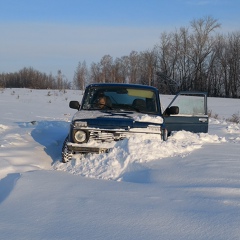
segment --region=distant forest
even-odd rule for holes
[[[215,32],[221,25],[218,21],[209,16],[204,18],[191,21],[189,27],[182,27],[170,33],[165,32],[161,33],[159,41],[152,49],[141,52],[132,51],[128,56],[124,56],[114,59],[109,55],[104,55],[98,63],[94,62],[88,67],[85,61],[79,62],[75,72],[73,81],[69,82],[62,74],[60,69],[57,76],[48,75],[35,70],[32,68],[26,68],[14,73],[4,73],[0,74],[0,87],[5,88],[31,88],[44,89],[48,88],[53,89],[67,89],[71,88],[83,90],[88,83],[130,83],[150,85],[159,89],[160,93],[165,94],[174,94],[180,90],[201,91],[208,92],[208,96],[219,97],[223,97],[240,98],[240,31],[229,33],[224,35]]]

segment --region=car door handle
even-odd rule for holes
[[[199,118],[199,122],[207,122],[207,118]]]

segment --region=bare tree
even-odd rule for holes
[[[128,56],[124,56],[120,58],[117,58],[114,63],[114,82],[121,83],[126,83],[128,82],[129,68],[129,58]]]
[[[190,58],[193,64],[193,80],[191,85],[192,89],[198,90],[202,90],[206,89],[206,82],[207,70],[209,66],[210,60],[212,58],[212,54],[214,54],[214,37],[211,35],[213,31],[221,26],[217,21],[217,20],[210,17],[207,17],[202,19],[196,20],[191,21],[191,29],[193,30],[193,34],[190,37],[190,46],[191,50],[190,54]]]
[[[73,80],[74,86],[77,89],[79,89],[84,90],[85,88],[86,83],[87,85],[88,70],[86,64],[86,62],[84,61],[81,63],[80,61],[78,64],[76,71],[75,71]]]
[[[129,56],[129,83],[138,83],[139,75],[139,56],[137,52],[136,51],[132,51]]]
[[[230,35],[229,36],[229,51],[228,49],[229,55],[228,63],[229,69],[229,80],[231,87],[231,96],[235,98],[240,97],[240,32],[237,32]]]
[[[148,50],[144,52],[141,52],[139,55],[139,63],[140,83],[152,86],[153,84],[154,86],[154,78],[156,70],[157,60],[154,50]]]
[[[100,62],[101,72],[101,82],[103,83],[112,82],[113,80],[113,73],[112,69],[113,63],[113,59],[110,55],[106,55],[104,56],[103,56]]]
[[[94,61],[91,65],[90,72],[90,82],[93,83],[100,83],[101,81],[101,70],[100,63],[94,63]]]

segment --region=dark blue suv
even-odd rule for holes
[[[115,141],[119,141],[132,135],[143,134],[158,134],[164,142],[173,131],[185,130],[195,132],[208,132],[207,99],[206,93],[198,92],[200,93],[181,92],[175,97],[166,110],[162,111],[160,102],[159,91],[153,87],[144,85],[128,84],[114,84],[106,83],[104,84],[92,84],[87,87],[83,96],[81,104],[77,101],[71,101],[69,104],[70,108],[78,110],[73,117],[68,135],[64,142],[62,150],[62,161],[67,162],[72,159],[74,154],[83,153],[99,153],[108,152],[114,144]]]

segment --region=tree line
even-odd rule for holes
[[[27,68],[25,67],[17,72],[11,73],[4,73],[0,74],[0,87],[3,88],[21,88],[42,89],[69,89],[71,88],[71,84],[67,79],[62,73],[59,69],[56,77],[51,74],[48,75],[32,68],[32,67]]]
[[[130,83],[150,85],[159,89],[160,93],[165,94],[174,94],[179,91],[207,91],[209,96],[240,98],[240,32],[234,32],[226,34],[220,34],[215,31],[220,28],[221,24],[217,20],[207,16],[207,17],[191,21],[190,26],[177,29],[173,32],[165,32],[161,33],[158,43],[150,49],[140,52],[133,51],[127,56],[115,58],[109,55],[104,55],[99,62],[93,62],[88,67],[85,61],[79,62],[74,74],[72,84],[68,82],[59,69],[58,76],[47,75],[39,72],[31,68],[25,68],[16,73],[8,74],[0,74],[0,87],[17,87],[40,88],[55,88],[59,89],[66,88],[84,89],[87,83]]]
[[[141,52],[132,51],[129,55],[114,59],[110,55],[106,55],[97,63],[93,62],[89,68],[84,61],[79,63],[76,69],[73,82],[76,89],[83,89],[87,83],[107,83],[111,82],[118,83],[133,83],[150,85],[156,87],[164,94],[173,94],[179,91],[207,91],[209,96],[240,98],[240,32],[229,33],[225,35],[216,33],[216,29],[220,28],[220,24],[216,20],[211,17],[206,17],[201,19],[191,21],[189,27],[182,27],[170,33],[164,32],[161,34],[159,42],[151,49]]]

